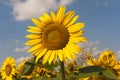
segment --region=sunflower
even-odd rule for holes
[[[40,66],[35,66],[33,70],[32,74],[35,74],[37,78],[38,77],[41,76],[50,77],[52,75],[49,75],[49,71],[45,68],[39,67]]]
[[[98,66],[106,69],[109,70],[115,74],[118,78],[119,80],[120,78],[120,63],[116,58],[113,51],[109,50],[105,50],[107,51],[103,51],[99,57],[98,59],[92,58],[87,60],[88,65],[93,66]],[[92,80],[104,80],[102,79],[107,80],[112,80],[108,78],[105,77],[105,76],[99,75],[101,76],[92,76]]]
[[[79,15],[73,16],[75,15],[75,11],[69,11],[66,13],[65,14],[66,7],[64,6],[60,6],[56,14],[52,11],[50,11],[50,15],[46,13],[43,14],[43,16],[39,17],[39,21],[38,19],[32,18],[32,22],[36,25],[34,26],[28,26],[28,30],[26,30],[32,34],[25,35],[27,36],[25,37],[30,39],[24,44],[31,47],[28,50],[28,52],[32,52],[33,55],[36,56],[36,61],[37,63],[39,59],[42,59],[42,62],[43,64],[47,62],[48,61],[50,65],[53,61],[55,64],[57,57],[58,57],[60,61],[66,62],[66,59],[72,60],[76,57],[75,54],[81,52],[82,50],[78,44],[80,42],[84,42],[88,40],[86,38],[82,36],[84,32],[84,30],[82,30],[84,27],[84,23],[80,22],[75,23],[76,20],[78,19]]]
[[[14,59],[15,58],[9,57],[7,57],[6,60],[5,60],[3,65],[2,66],[1,71],[1,75],[3,80],[12,80],[13,75],[15,75],[15,67],[16,63]]]
[[[66,67],[66,73],[69,74],[75,72],[77,72],[79,68],[79,66],[77,66],[76,62],[69,62],[71,63],[67,63],[65,69]]]
[[[19,64],[18,65],[16,71],[17,69],[17,74],[22,75],[22,71],[25,64],[25,61],[24,61]]]
[[[30,75],[23,75],[22,71],[25,64],[25,62],[29,61],[26,59],[24,61],[20,63],[17,67],[17,72],[15,73],[20,74],[18,75],[22,77],[20,78],[26,78],[27,80],[31,80],[32,78],[32,76]]]

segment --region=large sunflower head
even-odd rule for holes
[[[52,11],[51,10],[50,14],[44,13],[43,16],[40,16],[39,19],[32,18],[32,22],[36,25],[32,26],[28,26],[28,30],[26,30],[32,34],[25,35],[27,36],[25,37],[30,39],[24,45],[31,46],[28,52],[32,52],[35,57],[36,55],[36,61],[37,61],[41,58],[42,58],[42,62],[45,63],[48,61],[50,65],[53,61],[55,63],[57,56],[60,60],[61,61],[66,61],[66,58],[70,59],[68,60],[73,60],[74,57],[75,59],[75,53],[78,53],[82,51],[80,47],[78,45],[79,42],[82,42],[87,41],[85,37],[82,36],[84,32],[84,30],[82,30],[84,27],[84,23],[80,22],[75,23],[79,16],[73,16],[75,15],[75,11],[68,11],[66,14],[65,11],[66,7],[62,6],[60,6],[56,14]]]
[[[15,58],[9,57],[7,57],[6,60],[5,60],[3,65],[2,66],[1,71],[1,75],[3,80],[12,80],[13,75],[15,75],[15,67],[16,63],[14,59]]]

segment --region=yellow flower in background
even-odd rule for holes
[[[38,66],[35,66],[32,73],[33,74],[37,77],[42,76],[51,77],[51,75],[49,75],[49,70],[48,72],[47,68],[42,68]]]
[[[25,64],[25,62],[29,61],[27,59],[23,59],[25,60],[18,65],[16,70],[18,71],[16,73],[20,75],[22,79],[23,78],[28,78],[26,79],[31,80],[32,79],[32,75],[23,75],[22,72],[23,68]]]
[[[111,67],[115,65],[117,61],[117,60],[114,54],[111,50],[105,50],[107,51],[103,51],[99,57],[98,59],[94,58],[87,59],[87,63],[91,66],[95,65],[98,66],[111,66]]]
[[[97,58],[92,58],[92,55],[90,54],[86,54],[87,64],[91,66],[97,66],[101,65],[101,62],[96,59]]]
[[[120,63],[116,58],[113,51],[109,50],[105,50],[107,51],[103,51],[99,57],[98,59],[92,58],[87,60],[88,65],[93,66],[98,66],[106,69],[109,70],[115,74],[118,78],[119,80],[120,78]],[[108,80],[112,80],[110,79],[109,79],[103,76],[94,76],[93,75],[92,80],[104,80],[102,79]]]
[[[116,58],[114,54],[111,50],[105,50],[107,51],[103,51],[98,60],[99,62],[100,60],[101,64],[109,66],[107,65],[111,66],[114,66],[116,63]]]
[[[46,13],[43,14],[43,16],[39,17],[39,20],[32,18],[32,22],[36,25],[34,26],[28,26],[28,28],[30,29],[26,30],[32,34],[25,35],[27,36],[25,37],[30,39],[24,44],[31,47],[30,48],[28,51],[28,52],[32,52],[35,57],[36,55],[36,61],[39,61],[37,60],[42,59],[42,62],[43,64],[47,62],[48,61],[50,65],[53,61],[55,64],[57,57],[61,60],[59,61],[66,61],[66,59],[72,60],[76,57],[75,54],[76,53],[78,53],[82,51],[79,45],[77,44],[80,42],[84,42],[88,40],[86,38],[82,36],[84,32],[84,30],[82,30],[84,27],[84,23],[80,22],[75,23],[79,16],[80,15],[75,16],[74,17],[75,13],[74,11],[69,11],[66,13],[65,14],[66,7],[62,6],[61,5],[56,14],[52,11],[51,10],[50,15]]]
[[[9,57],[7,57],[2,66],[1,71],[1,75],[3,80],[14,80],[12,78],[14,74],[15,76],[15,69],[16,63],[14,59],[15,58]]]
[[[69,74],[73,72],[77,72],[78,71],[80,66],[79,66],[74,62],[71,62],[67,63],[65,67],[66,69],[66,74]]]
[[[23,74],[22,78],[27,78],[27,80],[32,80],[32,75],[24,76]]]
[[[24,61],[19,64],[18,65],[16,71],[17,69],[17,74],[22,75],[22,71],[25,64],[25,61]]]

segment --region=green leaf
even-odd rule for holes
[[[19,79],[22,80],[28,80],[30,79],[24,78]]]
[[[13,80],[17,80],[15,79],[20,80],[21,80],[21,76],[16,73],[15,74],[14,76],[13,74]]]
[[[46,77],[42,76],[40,77],[33,78],[33,80],[61,80],[61,77],[51,78]]]
[[[106,70],[102,68],[97,66],[86,66],[88,67],[80,68],[79,71],[81,73],[87,73],[96,72],[100,72],[104,70]]]
[[[61,75],[56,76],[58,77],[47,77],[43,76],[35,77],[31,78],[34,80],[61,80]]]
[[[25,63],[22,70],[22,75],[30,75],[31,74],[33,69],[35,65],[35,58],[34,57],[29,60],[30,61],[25,62]]]
[[[111,79],[118,80],[117,76],[113,73],[110,71],[97,66],[89,66],[87,67],[86,67],[79,69],[79,73],[73,75],[74,77],[79,78],[85,78],[93,76],[97,76],[98,74],[98,76],[102,75],[106,77],[107,78]],[[77,76],[74,76],[75,75]]]
[[[2,80],[2,77],[0,77],[0,80]]]
[[[79,69],[79,75],[78,73],[77,77],[82,78],[91,77],[92,76],[99,75],[102,71],[106,70],[102,68],[97,66],[89,66],[87,67],[86,67]]]
[[[118,80],[117,76],[113,73],[111,71],[105,70],[101,73],[106,77],[112,79]]]

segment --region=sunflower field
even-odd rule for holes
[[[28,59],[23,59],[25,60],[17,65],[16,66],[16,62],[14,58],[9,56],[5,59],[1,68],[0,69],[0,80],[120,80],[120,62],[115,56],[114,52],[111,50],[106,50],[102,51],[98,57],[93,57],[92,53],[86,53],[85,55],[84,52],[85,52],[83,48],[78,44],[80,43],[84,43],[88,41],[88,39],[82,35],[86,32],[84,31],[85,23],[83,22],[76,22],[79,17],[79,15],[75,15],[75,11],[70,10],[66,12],[66,7],[61,5],[58,10],[57,12],[50,11],[49,13],[45,13],[37,19],[33,18],[31,19],[34,24],[35,25],[30,26],[29,25],[27,30],[26,30],[29,34],[28,33],[25,37],[29,40],[25,42],[25,45],[29,47],[30,48],[26,51],[31,54],[33,55]],[[84,54],[84,55],[84,63],[78,64],[78,61],[79,57],[76,57],[80,54]]]

